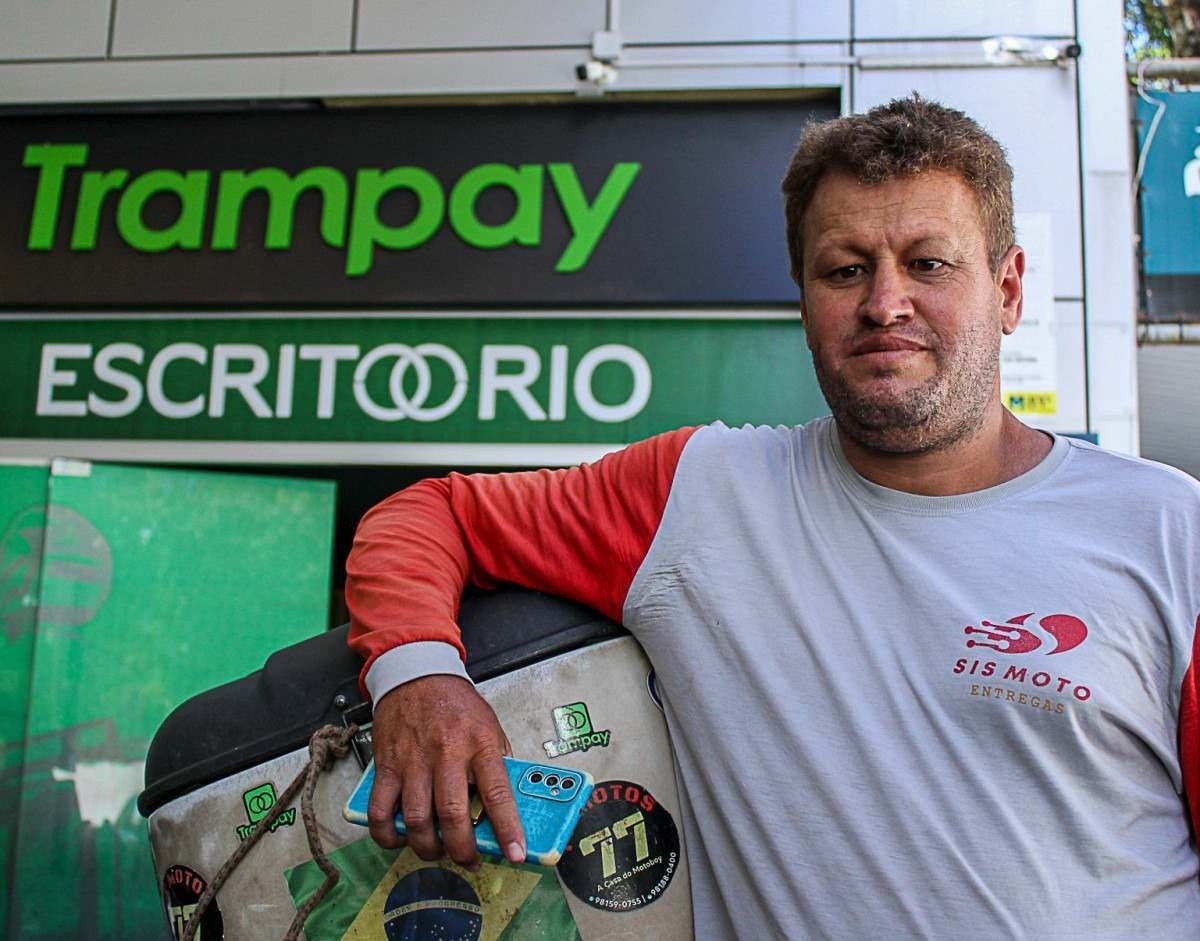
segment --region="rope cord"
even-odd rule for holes
[[[327,878],[310,896],[298,910],[284,937],[284,941],[298,941],[307,917],[339,880],[340,873],[327,858],[320,838],[313,800],[318,777],[331,764],[330,757],[341,758],[348,753],[350,740],[358,730],[357,724],[344,727],[326,725],[314,732],[309,743],[309,760],[244,842],[229,857],[203,892],[185,927],[181,941],[193,941],[199,929],[201,920],[215,896],[236,868],[301,790],[301,813],[312,857]]]
[[[1159,123],[1164,115],[1168,105],[1165,100],[1156,100],[1148,96],[1145,92],[1145,70],[1148,60],[1143,60],[1138,64],[1136,83],[1136,90],[1139,97],[1148,103],[1155,106],[1156,110],[1146,134],[1138,156],[1132,187],[1132,196],[1136,201],[1151,145],[1157,132]]]

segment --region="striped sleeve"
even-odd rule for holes
[[[658,529],[681,452],[696,428],[684,428],[639,442],[587,466],[491,475],[459,475],[422,481],[390,497],[371,509],[360,522],[347,563],[346,599],[351,615],[349,643],[366,660],[360,680],[374,701],[394,687],[424,674],[451,673],[465,676],[463,648],[456,622],[460,596],[468,581],[484,589],[509,584],[553,593],[591,606],[619,621],[628,589]]]
[[[1182,685],[1178,728],[1180,760],[1185,795],[1194,834],[1200,834],[1200,678],[1198,660],[1200,656],[1200,616],[1198,616],[1193,637],[1192,654]]]

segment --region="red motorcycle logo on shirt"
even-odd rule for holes
[[[1033,617],[1033,611],[1011,618],[1001,625],[982,619],[980,627],[969,625],[963,630],[969,639],[965,642],[968,648],[980,647],[991,649],[1003,654],[1014,655],[1035,652],[1050,642],[1029,629],[1028,620]],[[1037,626],[1056,643],[1053,649],[1045,651],[1046,655],[1064,653],[1079,646],[1086,638],[1088,633],[1087,625],[1080,619],[1068,614],[1052,614],[1038,619]],[[981,635],[980,641],[973,638]]]

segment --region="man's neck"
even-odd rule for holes
[[[1050,436],[1025,425],[997,404],[982,428],[972,437],[936,451],[908,454],[876,451],[853,441],[838,427],[839,442],[850,465],[864,478],[887,488],[925,496],[947,496],[974,492],[1004,483],[1032,469],[1049,453],[1053,443]]]

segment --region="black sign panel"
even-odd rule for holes
[[[0,124],[0,307],[33,308],[527,306],[795,303],[797,291],[789,279],[779,183],[804,121],[836,114],[835,104],[806,102],[608,103],[559,105],[11,118]]]
[[[1149,275],[1144,276],[1145,318],[1148,322],[1187,323],[1200,323],[1200,275],[1190,274]]]

